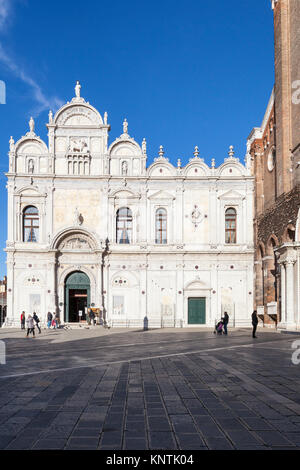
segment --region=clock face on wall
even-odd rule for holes
[[[274,169],[275,165],[276,157],[276,152],[275,148],[272,148],[269,153],[268,156],[267,165],[268,169],[270,172]]]

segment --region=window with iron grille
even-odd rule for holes
[[[117,211],[116,222],[116,237],[117,243],[122,244],[128,244],[132,243],[132,226],[133,222],[132,211],[128,208],[122,208]]]
[[[155,240],[156,244],[167,244],[167,211],[161,208],[156,211],[156,235]]]
[[[33,206],[29,206],[24,209],[23,216],[23,241],[26,242],[38,243],[39,239],[39,212],[37,208]]]
[[[234,208],[230,208],[226,210],[225,215],[225,243],[228,244],[233,244],[237,243],[237,213],[235,209]]]

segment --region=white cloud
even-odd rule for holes
[[[55,111],[64,104],[63,101],[56,97],[47,97],[43,92],[41,88],[37,82],[24,70],[18,65],[16,61],[5,52],[3,46],[0,41],[0,60],[12,74],[30,87],[32,91],[34,100],[37,102],[38,106],[32,112],[37,115],[43,111],[51,109]],[[2,32],[7,24],[8,18],[11,11],[12,4],[13,0],[0,0],[0,33]]]
[[[12,1],[13,0],[0,0],[0,31],[2,31],[3,30],[6,23],[11,9]]]

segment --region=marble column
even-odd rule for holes
[[[295,314],[294,307],[295,309],[294,300],[294,269],[295,259],[291,257],[291,258],[288,257],[285,262],[286,268],[286,320],[287,328],[295,328],[296,324],[295,323]]]
[[[286,277],[285,264],[283,263],[281,263],[281,322],[279,323],[287,325],[286,324]]]

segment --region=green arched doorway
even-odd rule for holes
[[[73,323],[87,320],[86,319],[86,311],[90,306],[90,282],[89,277],[84,273],[79,271],[71,273],[66,279],[65,284],[65,322],[69,323]]]

